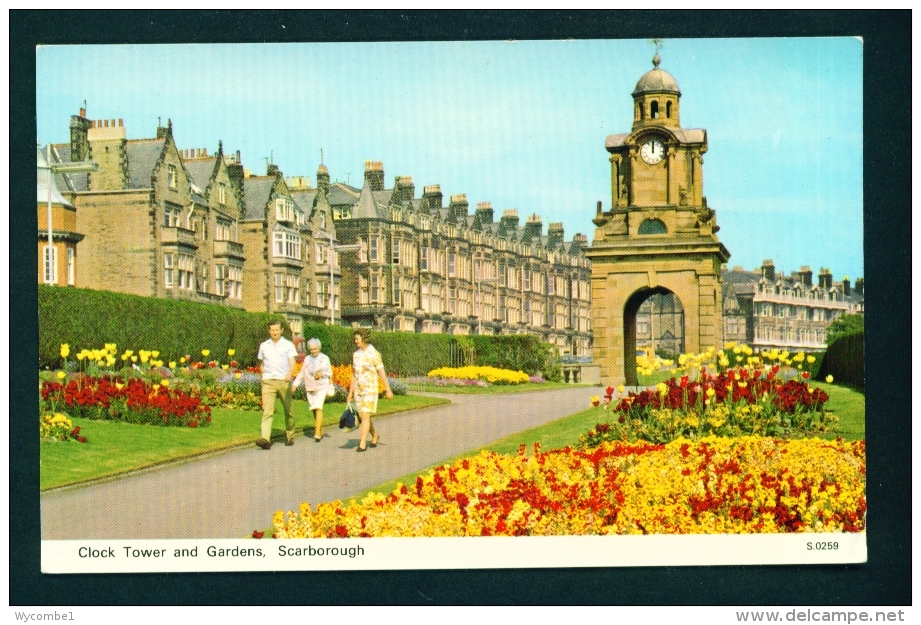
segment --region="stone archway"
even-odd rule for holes
[[[623,358],[624,367],[623,374],[626,386],[638,386],[637,365],[636,360],[641,346],[650,349],[655,353],[663,347],[661,340],[664,333],[673,337],[667,347],[668,357],[684,351],[685,324],[684,309],[679,297],[668,289],[660,286],[652,288],[640,288],[627,298],[623,314],[624,353]],[[662,304],[673,306],[676,302],[677,307],[670,310],[662,310]],[[641,328],[641,324],[649,324],[647,329]],[[657,302],[656,296],[664,296]],[[669,316],[666,323],[662,321]],[[649,317],[641,321],[641,317]]]

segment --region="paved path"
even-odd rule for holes
[[[325,439],[317,445],[311,437],[298,437],[292,448],[276,442],[268,452],[252,446],[193,461],[133,474],[108,482],[48,492],[41,495],[42,539],[91,539],[240,538],[270,526],[274,511],[296,509],[302,501],[316,503],[349,498],[377,485],[510,435],[585,409],[596,388],[578,387],[557,390],[505,395],[449,395],[452,404],[401,413],[374,420],[380,436],[379,447],[357,454],[358,433],[329,428]]]

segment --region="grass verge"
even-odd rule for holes
[[[528,446],[530,452],[534,443],[539,443],[543,451],[577,445],[580,435],[607,419],[608,413],[598,408],[590,408],[552,422],[508,436],[482,447],[465,452],[399,478],[386,482],[361,493],[353,499],[360,500],[370,492],[390,493],[401,483],[412,488],[417,476],[428,474],[434,467],[453,463],[467,457],[474,456],[485,450],[503,454],[515,454],[522,443]],[[865,439],[865,412],[864,395],[846,387],[814,382],[813,386],[820,388],[829,394],[827,409],[839,417],[839,426],[836,432],[825,434],[821,438],[833,439],[838,436],[850,441]]]
[[[252,444],[259,436],[262,411],[247,411],[216,408],[212,410],[212,425],[202,428],[164,427],[82,419],[71,419],[88,439],[88,443],[42,441],[40,447],[40,489],[44,490],[116,475],[168,462],[172,462],[245,444]],[[377,416],[446,403],[445,399],[409,395],[379,402]],[[314,419],[305,401],[296,401],[293,408],[297,430],[312,436]],[[324,427],[337,428],[339,418],[345,407],[343,403],[328,403],[324,408]],[[284,418],[278,402],[272,437],[284,437]]]

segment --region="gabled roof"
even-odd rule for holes
[[[215,169],[218,165],[218,159],[216,158],[201,158],[182,160],[183,164],[190,177],[192,184],[196,185],[203,193],[206,190],[215,172]]]
[[[336,182],[330,185],[327,200],[329,204],[334,206],[345,205],[354,205],[357,201],[361,191],[343,183]]]
[[[127,188],[137,189],[142,188],[150,188],[154,169],[163,151],[165,144],[165,139],[142,139],[140,140],[130,140],[126,143],[128,166],[128,181]]]
[[[362,189],[358,200],[353,210],[351,217],[359,219],[388,219],[388,214],[384,212],[383,206],[377,204],[374,198],[374,192],[372,192],[367,180]]]
[[[245,178],[243,182],[246,211],[243,220],[260,220],[265,219],[265,209],[270,199],[276,181],[275,177],[264,176],[266,177],[253,177]]]

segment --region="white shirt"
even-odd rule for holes
[[[292,342],[282,336],[277,342],[273,342],[271,338],[261,343],[257,357],[262,363],[262,379],[269,379],[284,380],[291,372],[290,359],[297,357],[297,352]]]

